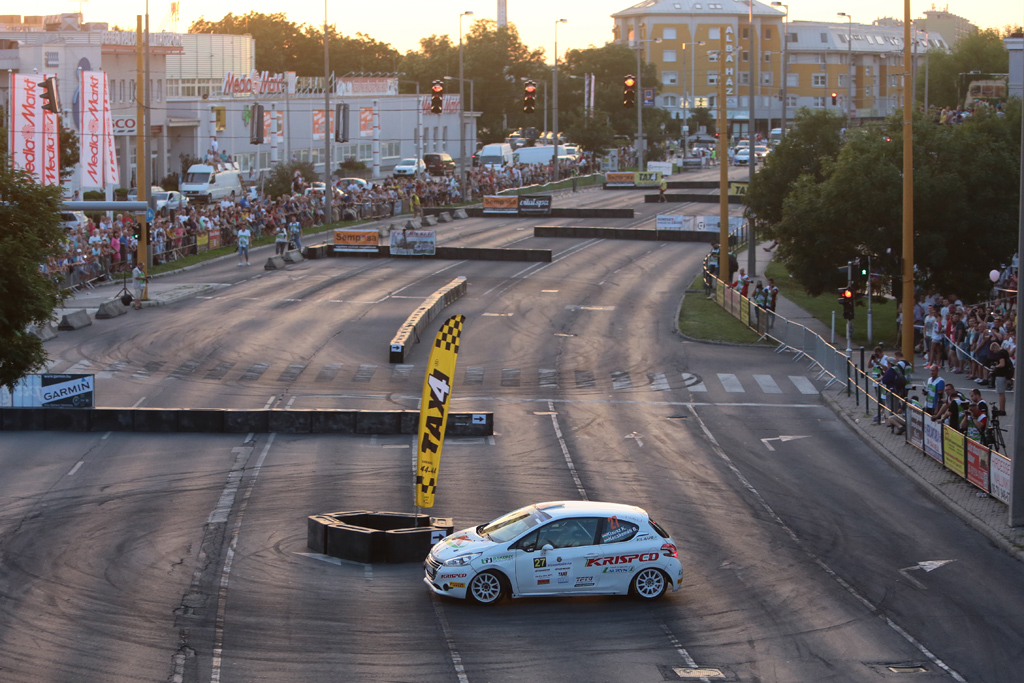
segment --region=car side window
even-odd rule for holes
[[[513,545],[511,549],[517,549],[529,552],[533,552],[538,548],[537,543],[539,530],[534,530],[523,537]]]
[[[599,518],[570,518],[555,521],[546,525],[539,530],[538,548],[542,548],[549,544],[554,548],[567,548],[594,545]]]
[[[606,544],[617,543],[627,541],[633,538],[639,530],[639,526],[631,522],[617,519],[616,517],[608,517],[603,522],[600,537],[600,544]]]

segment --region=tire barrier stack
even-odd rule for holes
[[[358,434],[389,434],[414,435],[418,432],[419,411],[409,410],[380,411],[358,410],[258,410],[122,408],[10,408],[0,408],[0,431],[42,431],[172,433],[186,432],[209,433]],[[493,435],[493,413],[450,413],[445,435],[480,437]]]
[[[307,520],[307,547],[317,553],[364,564],[422,562],[434,544],[451,534],[454,528],[451,518],[437,518],[422,514],[361,511],[336,512],[309,516]]]
[[[404,363],[408,346],[419,341],[420,334],[429,323],[439,317],[445,308],[466,294],[467,288],[466,278],[461,276],[456,278],[430,295],[406,320],[400,327],[390,343],[389,350],[389,363]]]

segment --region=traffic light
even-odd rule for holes
[[[831,102],[833,106],[837,105],[837,93],[832,91],[831,96]]]
[[[336,104],[335,121],[335,142],[342,143],[348,142],[349,138],[349,104]]]
[[[855,302],[853,290],[849,288],[845,288],[841,293],[838,301],[843,307],[843,317],[847,320],[854,320],[854,308]]]
[[[432,85],[431,106],[431,112],[435,114],[440,114],[443,110],[444,84],[442,80],[435,80]]]
[[[535,109],[536,85],[534,81],[528,79],[524,86],[524,96],[523,111],[526,113],[534,113]]]
[[[636,78],[632,75],[628,75],[624,78],[623,87],[623,104],[624,108],[631,108],[635,107],[636,99]]]
[[[50,77],[37,84],[43,91],[40,95],[43,101],[42,110],[56,114],[59,112],[59,106],[56,78]]]

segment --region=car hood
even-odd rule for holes
[[[440,563],[468,553],[474,553],[488,551],[500,545],[478,534],[474,527],[456,532],[434,545],[430,554]]]

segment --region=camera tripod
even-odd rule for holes
[[[993,409],[989,427],[986,431],[986,445],[998,452],[1005,454],[1006,450],[1006,446],[1003,434],[1006,430],[1002,429],[999,422],[999,416],[995,413],[999,412]]]

